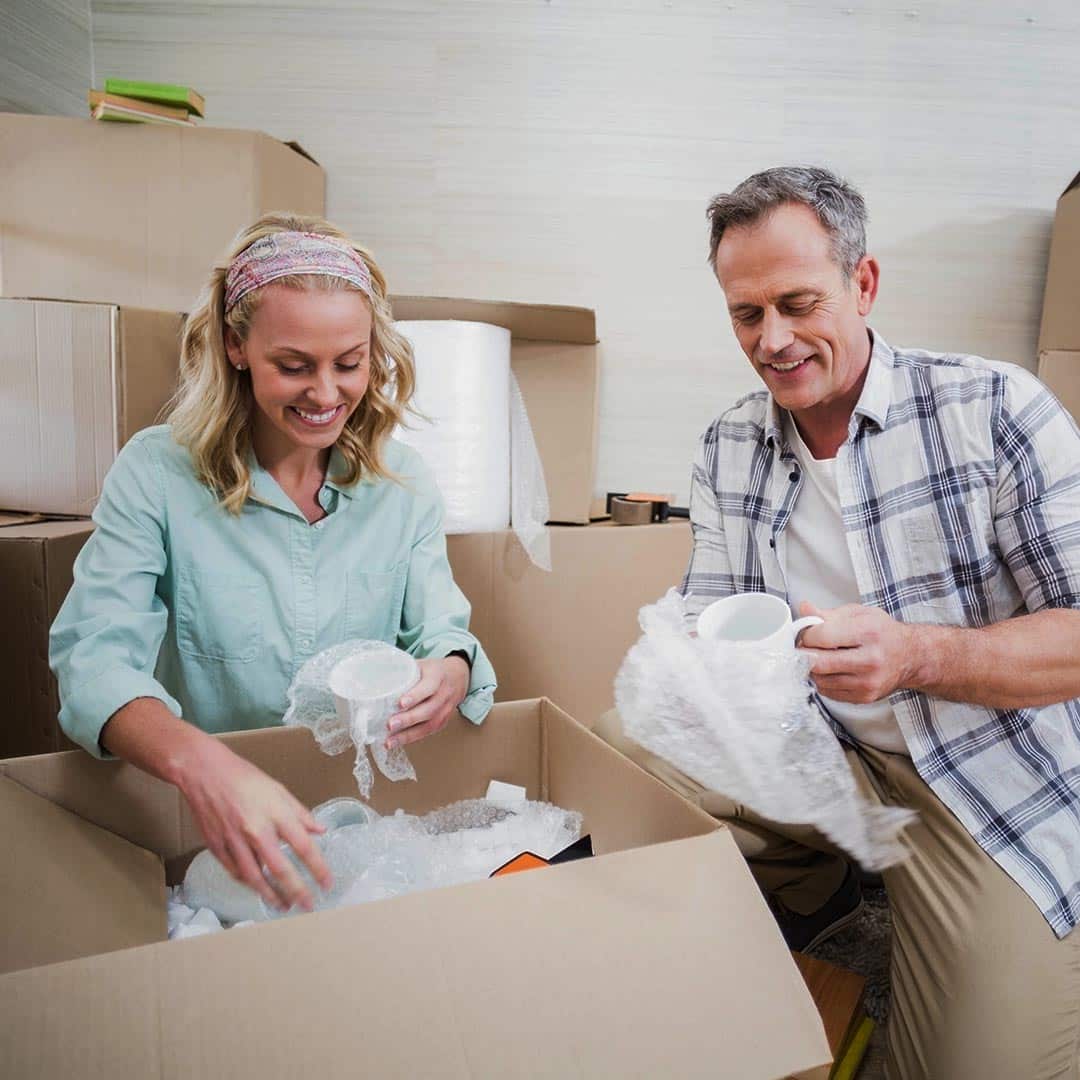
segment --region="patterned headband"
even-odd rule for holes
[[[373,290],[369,271],[362,259],[344,242],[322,234],[296,231],[286,231],[272,234],[255,241],[236,257],[227,271],[224,307],[226,314],[248,293],[282,277],[297,275],[319,274],[341,278],[353,284],[371,300]]]

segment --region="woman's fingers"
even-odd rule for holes
[[[330,888],[332,881],[331,875],[320,850],[310,834],[301,824],[294,821],[287,820],[279,824],[278,829],[279,834],[292,848],[300,860],[308,869],[314,879],[323,890]]]
[[[250,847],[238,834],[228,847],[232,856],[230,860],[235,868],[230,870],[234,877],[258,893],[272,910],[281,910],[283,905],[281,899],[264,875],[257,860]]]
[[[274,888],[285,901],[288,906],[300,906],[307,910],[313,910],[314,899],[310,891],[301,878],[295,866],[282,850],[275,830],[272,834],[256,838],[253,843]]]

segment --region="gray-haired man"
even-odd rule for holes
[[[796,614],[820,613],[826,621],[802,634],[822,708],[848,748],[848,761],[870,799],[917,809],[921,820],[907,832],[912,856],[883,875],[893,911],[892,1008],[888,1032],[889,1073],[893,1078],[1011,1080],[1077,1075],[1080,1028],[1080,896],[1080,433],[1056,400],[1033,376],[1019,368],[967,356],[894,349],[866,325],[879,286],[879,263],[866,253],[864,200],[850,186],[824,169],[780,168],[757,174],[712,202],[710,256],[740,345],[766,386],[725,411],[703,435],[693,473],[694,552],[682,589],[693,612],[720,595],[763,590],[786,598]],[[772,825],[700,786],[626,740],[610,713],[600,732],[678,790],[730,821],[792,947],[811,947],[851,920],[861,900],[857,878],[842,856],[811,831]]]

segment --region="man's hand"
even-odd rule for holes
[[[447,724],[454,711],[464,699],[468,691],[470,672],[468,664],[459,656],[451,656],[444,659],[420,660],[421,680],[402,697],[400,704],[401,711],[390,718],[388,748],[406,745],[441,731]]]
[[[821,695],[843,702],[870,703],[886,698],[897,689],[909,685],[915,669],[915,627],[897,621],[881,609],[858,605],[847,605],[833,609],[820,609],[805,601],[800,606],[800,615],[815,615],[824,618],[823,624],[806,629],[800,637],[800,645],[811,661],[811,676]]]

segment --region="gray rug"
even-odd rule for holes
[[[858,1074],[858,1080],[882,1080],[884,1076],[884,1036],[890,1001],[889,966],[891,943],[891,918],[884,888],[864,888],[865,905],[858,918],[811,953],[816,957],[857,973],[865,978],[864,1004],[867,1013],[876,1023],[870,1045]]]

